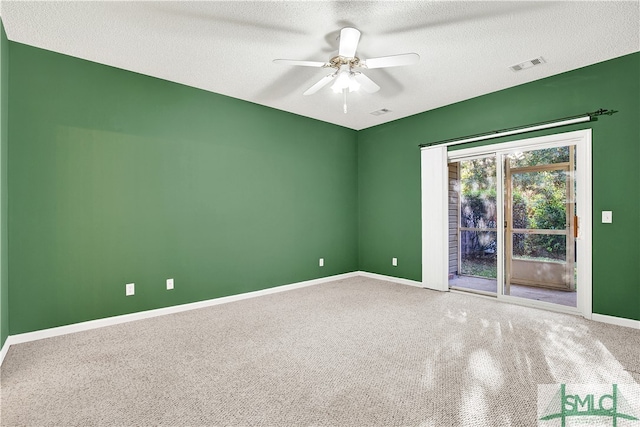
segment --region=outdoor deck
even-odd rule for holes
[[[541,301],[573,307],[577,306],[576,292],[547,289],[512,284],[510,295],[517,297]],[[479,291],[497,293],[497,283],[496,279],[490,279],[468,276],[454,276],[454,278],[449,280],[449,288],[454,287],[460,290]]]

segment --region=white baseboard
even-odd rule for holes
[[[412,286],[417,287],[424,288],[422,282],[406,279],[389,276],[373,273],[362,271],[358,271],[357,274],[361,276],[379,280],[388,281],[400,284]]]
[[[631,319],[617,317],[593,313],[591,319],[595,321],[621,326],[627,327],[635,329],[640,329],[640,321]]]
[[[234,295],[196,302],[128,314],[99,319],[31,332],[8,336],[2,351],[4,356],[10,345],[18,344],[48,338],[94,329],[165,315],[218,305],[227,303],[291,290],[352,277],[358,276],[358,272],[351,272],[285,285]]]
[[[11,344],[9,340],[9,337],[6,338],[5,342],[0,350],[0,366],[1,366],[7,353],[9,348]]]
[[[385,281],[416,287],[423,288],[422,282],[362,271],[341,274],[255,291],[197,302],[134,313],[89,321],[31,332],[9,336],[0,350],[0,367],[11,345],[22,343],[105,327],[138,320],[187,311],[272,294],[343,279],[360,276]],[[593,313],[592,320],[636,329],[640,329],[640,321]]]

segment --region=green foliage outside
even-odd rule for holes
[[[497,271],[496,256],[480,256],[478,257],[470,257],[462,260],[460,274],[466,276],[474,276],[497,279]]]
[[[514,174],[512,182],[513,214],[513,228],[530,229],[563,230],[566,226],[566,211],[567,179],[565,171],[541,171]],[[460,162],[460,205],[461,227],[497,229],[496,182],[496,167],[494,158],[483,158]],[[496,278],[496,231],[463,231],[461,234],[462,274]],[[516,233],[513,240],[513,251],[514,257],[529,259],[564,260],[566,256],[566,237],[561,235],[532,234]],[[513,154],[510,159],[512,168],[549,164],[569,161],[569,147],[560,147]]]

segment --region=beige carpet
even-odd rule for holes
[[[536,426],[538,383],[631,383],[640,380],[640,333],[636,330],[593,322],[573,316],[510,305],[478,297],[438,292],[359,277],[257,298],[18,345],[11,347],[2,367],[1,418],[2,426],[146,426],[155,425],[188,426],[309,426]]]

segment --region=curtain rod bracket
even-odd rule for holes
[[[608,115],[610,116],[618,112],[617,110],[600,109],[596,111],[591,113],[587,113],[588,115],[592,117],[596,117],[602,115]]]

